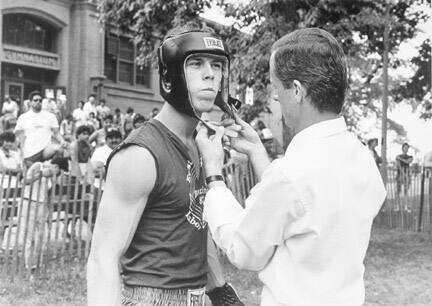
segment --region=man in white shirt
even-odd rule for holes
[[[105,131],[106,136],[104,145],[96,148],[92,155],[91,160],[92,165],[96,173],[103,171],[103,169],[109,156],[115,147],[121,142],[122,138],[121,132],[115,128],[108,128],[106,132]]]
[[[91,112],[92,113],[97,114],[96,102],[96,98],[94,94],[90,94],[88,97],[88,101],[84,104],[84,108],[83,109],[86,115],[86,119],[88,119]]]
[[[100,103],[97,107],[96,105],[97,115],[97,117],[102,120],[108,115],[109,115],[111,111],[109,107],[105,105],[107,104],[106,103],[105,99],[100,99]]]
[[[85,125],[87,120],[87,118],[86,114],[83,109],[84,107],[84,103],[83,101],[79,101],[78,103],[78,107],[75,109],[74,110],[72,114],[75,124],[75,128],[77,128],[82,125]]]
[[[343,50],[332,35],[322,29],[310,28],[295,31],[281,38],[273,45],[270,63],[270,77],[273,88],[277,93],[285,121],[295,134],[283,157],[270,164],[257,134],[250,126],[238,118],[231,129],[238,132],[238,137],[229,139],[233,148],[248,155],[260,182],[252,189],[243,209],[221,179],[223,155],[221,140],[225,129],[218,127],[215,135],[209,136],[207,129],[202,127],[199,131],[196,139],[204,160],[209,190],[204,203],[204,212],[215,241],[226,253],[231,262],[239,268],[258,271],[264,285],[261,304],[266,306],[287,305],[363,305],[365,295],[363,262],[369,242],[372,223],[384,200],[386,192],[377,167],[367,148],[361,144],[355,136],[348,132],[344,119],[340,115],[347,86],[347,68]]]
[[[17,136],[18,136],[24,160],[24,164],[29,167],[36,162],[43,162],[53,157],[62,148],[65,143],[59,132],[59,125],[55,115],[42,109],[42,97],[41,93],[37,91],[32,91],[29,96],[30,102],[30,110],[18,117],[17,124],[14,131]],[[56,143],[52,142],[52,138],[56,139]]]
[[[19,108],[18,104],[14,101],[12,99],[9,95],[5,95],[5,99],[2,106],[2,115],[11,114],[17,119]]]

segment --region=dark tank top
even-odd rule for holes
[[[114,150],[107,161],[107,168],[111,158],[119,151],[130,145],[137,145],[145,148],[152,154],[155,161],[157,173],[156,183],[150,195],[130,245],[121,260],[123,281],[125,285],[172,289],[177,288],[196,288],[205,286],[207,279],[207,227],[202,217],[203,207],[203,202],[207,189],[205,185],[201,161],[192,161],[188,149],[181,140],[159,121],[152,119],[139,129],[132,131],[125,141]]]

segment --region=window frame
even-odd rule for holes
[[[137,69],[140,69],[140,67],[136,62],[137,52],[137,48],[136,44],[130,41],[130,37],[117,35],[114,33],[107,33],[105,36],[104,67],[104,74],[109,81],[116,84],[123,85],[137,86],[149,89],[151,89],[150,68],[143,68],[148,70],[147,84],[137,83]],[[132,69],[131,74],[132,82],[126,82],[120,80],[120,63],[132,64]],[[121,57],[121,46],[122,40],[132,45],[132,60]],[[109,61],[115,61],[115,64],[110,64],[114,67],[115,71],[110,74],[114,74],[114,80],[107,75],[106,71],[106,63]],[[117,46],[113,45],[117,44]]]

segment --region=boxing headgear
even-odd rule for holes
[[[224,112],[230,112],[231,109],[228,103],[229,79],[229,67],[230,61],[227,47],[220,38],[208,32],[198,31],[191,31],[170,37],[163,41],[158,50],[158,56],[160,83],[160,92],[162,97],[175,108],[180,112],[193,117],[198,117],[191,103],[185,76],[184,64],[188,56],[199,53],[221,56],[227,59],[224,66],[220,89],[215,100],[215,105],[219,106]]]

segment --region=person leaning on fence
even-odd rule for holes
[[[409,146],[408,142],[402,145],[402,154],[397,155],[396,159],[397,175],[396,173],[397,191],[397,196],[399,196],[401,192],[403,187],[404,191],[404,195],[407,196],[411,183],[411,176],[410,165],[413,161],[413,157],[408,154]]]
[[[204,202],[204,214],[216,243],[222,248],[231,262],[241,269],[259,271],[259,276],[264,285],[260,305],[362,305],[365,297],[363,276],[364,272],[364,259],[370,237],[372,222],[383,202],[386,192],[379,172],[367,148],[361,144],[357,137],[348,132],[344,119],[340,114],[347,86],[347,65],[341,46],[331,34],[319,28],[308,28],[294,31],[284,36],[273,44],[270,61],[270,79],[279,101],[285,121],[295,135],[282,158],[276,160],[270,164],[266,153],[257,133],[246,123],[237,117],[236,124],[230,128],[238,133],[238,137],[229,139],[232,147],[248,155],[259,180],[242,208],[221,178],[223,154],[221,140],[224,129],[217,126],[215,136],[209,136],[206,128],[200,127],[196,140],[203,157],[209,189]]]
[[[71,175],[80,179],[90,172],[91,173],[91,167],[90,159],[93,153],[93,149],[89,141],[90,131],[91,131],[89,127],[84,124],[76,129],[76,140],[71,143],[69,150],[70,150],[71,166]]]
[[[161,94],[166,102],[157,116],[149,121],[142,127],[133,131],[120,146],[115,149],[107,163],[106,185],[99,208],[88,265],[88,305],[119,305],[143,305],[204,306],[206,284],[214,288],[209,294],[213,305],[242,305],[232,288],[224,280],[213,242],[207,239],[207,224],[202,218],[202,201],[207,190],[199,156],[193,137],[197,123],[202,113],[211,111],[219,94],[221,102],[227,100],[229,57],[225,44],[211,32],[202,32],[192,27],[187,26],[171,31],[159,48],[159,69]],[[209,281],[213,284],[207,284],[207,263],[209,267]],[[122,268],[122,280],[120,280],[119,261]]]
[[[1,145],[0,152],[0,171],[1,175],[5,174],[3,178],[1,176],[2,184],[3,188],[13,188],[17,186],[16,178],[16,174],[22,171],[20,153],[16,150],[15,145],[15,135],[11,132],[5,132],[0,135],[0,141]]]

